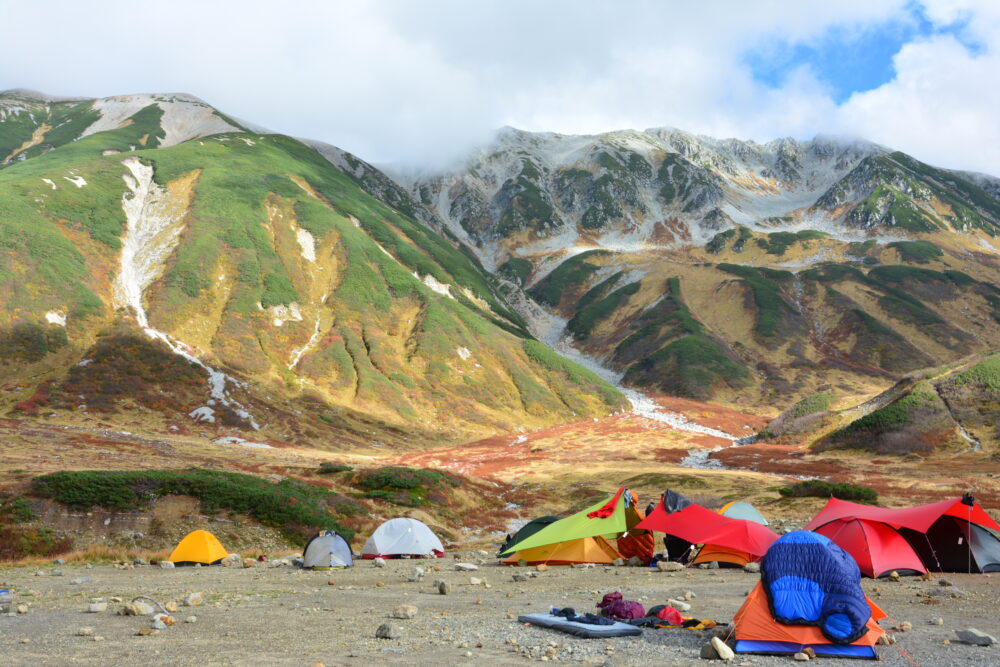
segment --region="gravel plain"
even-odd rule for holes
[[[684,630],[645,630],[642,636],[607,640],[582,639],[517,623],[518,614],[546,611],[550,605],[590,611],[605,592],[618,591],[648,607],[691,591],[692,615],[728,623],[760,575],[730,569],[712,570],[691,569],[675,573],[633,567],[552,568],[524,581],[513,581],[512,575],[534,572],[534,568],[502,567],[480,555],[461,562],[479,562],[477,572],[455,571],[456,559],[394,560],[380,568],[365,560],[348,570],[305,571],[289,566],[217,567],[162,569],[144,564],[127,571],[111,565],[62,565],[0,569],[0,582],[15,591],[15,604],[28,605],[26,613],[0,617],[0,662],[11,665],[302,665],[465,664],[500,665],[546,662],[607,665],[707,665],[698,652],[710,634]],[[1000,576],[947,574],[951,587],[941,588],[938,575],[931,582],[909,577],[898,582],[863,580],[864,589],[891,615],[881,623],[886,629],[905,621],[913,624],[910,632],[892,632],[898,644],[879,647],[885,665],[1000,665],[1000,646],[980,647],[958,643],[953,630],[972,626],[994,635],[1000,634]],[[173,612],[175,624],[149,636],[136,635],[151,624],[151,618],[116,614],[134,596],[147,595],[162,603],[181,602],[191,592],[203,592],[204,603]],[[790,657],[738,655],[731,665],[792,665]],[[419,610],[413,619],[389,618],[398,605],[415,605]],[[399,631],[398,639],[376,639],[376,629],[388,622]],[[106,612],[87,613],[88,604],[98,597],[109,603]],[[415,566],[426,569],[421,581],[408,581]],[[449,594],[439,594],[436,579],[449,582]],[[944,625],[931,625],[933,617],[942,617]]]

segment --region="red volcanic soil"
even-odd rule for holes
[[[729,448],[711,455],[726,467],[745,469],[766,473],[781,475],[812,476],[832,481],[843,481],[849,470],[847,466],[839,462],[811,459],[808,451],[791,446],[767,444],[755,444]]]

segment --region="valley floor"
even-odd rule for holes
[[[545,611],[550,604],[589,612],[604,593],[616,590],[648,607],[688,591],[694,592],[691,614],[728,623],[760,576],[737,570],[693,570],[668,574],[643,568],[552,568],[524,582],[512,582],[512,574],[527,570],[484,563],[477,572],[457,572],[450,557],[434,561],[389,561],[382,570],[365,561],[350,570],[311,572],[285,567],[161,569],[144,565],[127,572],[109,566],[61,566],[62,576],[53,576],[54,567],[1,569],[0,581],[17,591],[17,602],[30,605],[26,615],[0,616],[0,652],[8,665],[124,664],[219,665],[276,665],[483,664],[510,665],[541,660],[583,664],[645,665],[650,664],[697,665],[699,649],[709,634],[682,630],[646,630],[642,636],[607,640],[582,639],[517,623],[518,614]],[[863,579],[863,588],[892,617],[881,622],[887,629],[906,620],[913,624],[911,632],[892,632],[899,644],[879,647],[883,665],[995,665],[1000,647],[981,648],[955,642],[954,629],[970,627],[1000,635],[995,609],[1000,603],[1000,580],[994,575],[945,575],[965,596],[925,597],[938,583],[907,577],[896,583]],[[85,613],[89,599],[148,595],[160,602],[179,601],[192,592],[203,592],[204,605],[179,608],[177,623],[153,636],[136,635],[151,619],[115,615],[122,603],[111,603],[104,613]],[[791,664],[791,657],[739,656],[734,664],[761,666]],[[420,610],[412,620],[389,619],[397,605],[414,605]],[[392,623],[401,631],[398,639],[375,639],[376,629],[383,623]],[[406,581],[415,565],[441,567],[418,582]],[[451,583],[449,595],[439,595],[431,584],[437,578]],[[486,581],[490,586],[470,584],[470,574]],[[87,627],[101,640],[77,633]],[[930,625],[932,617],[943,617],[944,625]]]

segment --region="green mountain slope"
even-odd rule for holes
[[[593,375],[543,349],[528,337],[523,322],[493,293],[488,275],[465,253],[421,223],[367,194],[357,182],[307,145],[288,137],[244,132],[215,133],[218,123],[235,124],[213,110],[203,137],[177,142],[176,102],[135,101],[132,113],[106,130],[84,135],[100,102],[78,102],[44,124],[73,129],[74,141],[34,144],[0,170],[0,352],[11,369],[4,398],[11,404],[39,399],[27,409],[42,413],[120,412],[129,399],[118,390],[130,377],[142,385],[140,406],[150,421],[186,429],[250,428],[254,424],[275,438],[297,430],[305,440],[328,440],[321,430],[374,431],[378,437],[451,438],[602,414],[623,405],[621,395]],[[23,144],[28,127],[21,112],[0,121],[4,146]],[[133,370],[109,384],[101,378],[123,354],[141,357]],[[177,365],[175,383],[149,388],[151,368]],[[278,407],[286,415],[301,413],[308,426],[267,418]],[[42,397],[23,377],[47,378]],[[183,113],[205,117],[204,109],[194,106]],[[27,104],[16,97],[7,106]],[[166,397],[156,409],[155,394]]]

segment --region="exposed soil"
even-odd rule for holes
[[[648,665],[703,665],[697,654],[708,633],[679,630],[645,630],[642,636],[607,640],[582,639],[517,623],[516,615],[544,611],[551,605],[590,611],[604,593],[616,590],[648,607],[689,590],[695,594],[690,615],[728,623],[760,576],[736,570],[691,570],[664,574],[644,568],[554,568],[524,582],[512,582],[511,575],[525,569],[482,565],[477,573],[456,572],[451,558],[434,561],[390,561],[383,570],[363,561],[350,570],[311,572],[285,567],[159,569],[145,565],[126,572],[108,566],[61,566],[63,576],[52,576],[53,567],[0,569],[0,580],[15,591],[16,602],[30,604],[28,614],[0,618],[0,648],[7,664],[61,665],[66,664],[276,665],[479,664],[522,664],[545,657],[578,664]],[[965,596],[926,597],[937,582],[905,578],[899,583],[863,580],[863,588],[892,617],[881,622],[886,629],[906,620],[914,625],[911,632],[893,632],[898,644],[878,647],[884,665],[987,665],[1000,661],[1000,647],[981,648],[957,643],[953,629],[971,626],[995,635],[1000,634],[994,609],[1000,602],[999,580],[989,575],[945,575]],[[177,623],[153,636],[136,635],[151,619],[114,615],[124,605],[111,602],[106,613],[85,613],[89,599],[149,595],[161,603],[180,600],[195,590],[204,594],[205,604],[175,612]],[[738,656],[736,664],[791,665],[790,657]],[[420,608],[412,620],[389,619],[391,611],[402,603]],[[375,639],[376,628],[388,621],[401,630],[398,640]],[[441,572],[429,571],[421,582],[407,582],[407,575],[414,566],[441,566]],[[435,578],[450,582],[451,593],[442,596],[432,589]],[[470,584],[470,574],[488,582],[490,587]],[[85,626],[101,639],[76,635]],[[930,625],[932,617],[943,617],[944,625]]]

